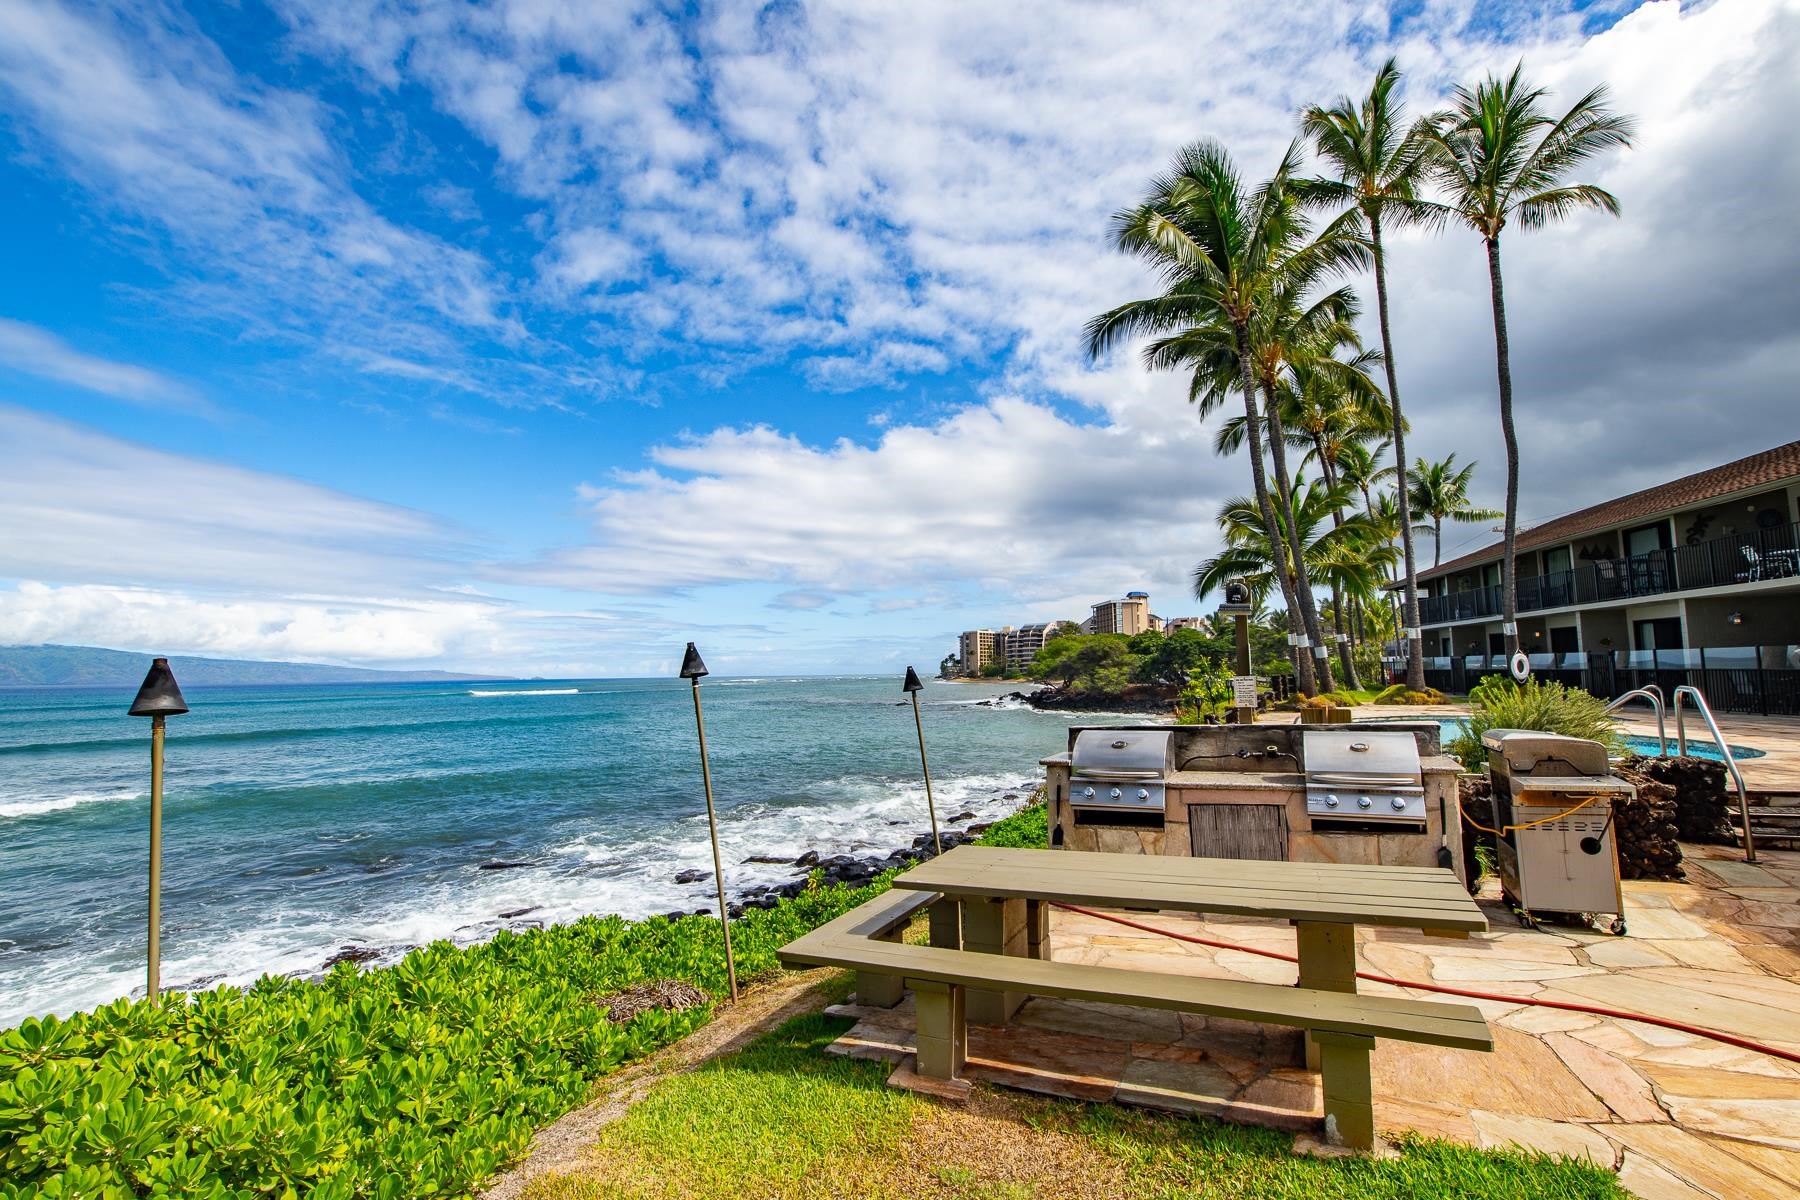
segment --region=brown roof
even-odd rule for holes
[[[1766,451],[1574,512],[1518,532],[1515,546],[1521,551],[1572,540],[1588,533],[1637,520],[1647,520],[1687,506],[1755,488],[1776,484],[1800,475],[1800,441],[1794,441]],[[1496,543],[1417,574],[1420,579],[1435,578],[1500,556],[1504,543]]]

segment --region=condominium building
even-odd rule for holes
[[[1170,633],[1182,629],[1191,629],[1203,633],[1211,633],[1211,624],[1208,618],[1197,616],[1185,616],[1166,619],[1164,623],[1164,633]]]
[[[1004,644],[1004,656],[1010,674],[1022,674],[1030,665],[1044,645],[1064,622],[1055,621],[1045,623],[1029,624],[1007,633]]]
[[[1117,634],[1134,635],[1152,630],[1148,593],[1140,591],[1128,592],[1123,599],[1107,600],[1093,606],[1091,615],[1081,628],[1091,634]]]
[[[981,629],[962,632],[959,639],[959,654],[965,675],[972,676],[979,675],[987,665],[1000,658],[999,635],[994,630]]]
[[[1519,530],[1517,540],[1518,639],[1536,671],[1608,696],[1653,681],[1667,691],[1685,681],[1701,687],[1718,710],[1800,712],[1800,440]],[[1500,571],[1503,547],[1499,542],[1419,572],[1421,622],[1428,677],[1434,685],[1459,690],[1506,665]]]

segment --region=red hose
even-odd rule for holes
[[[1626,1012],[1595,1005],[1505,995],[1451,987],[1439,984],[1403,980],[1357,970],[1358,978],[1395,986],[1469,998],[1571,1011],[1648,1024],[1712,1040],[1800,1064],[1800,1053],[1779,1049],[1732,1035],[1662,1018]],[[1275,951],[1258,949],[1166,930],[1121,917],[1069,904],[1052,902],[1055,907],[1188,943],[1241,952],[1293,963],[1298,963],[1297,956]]]

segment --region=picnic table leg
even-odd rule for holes
[[[1299,972],[1296,987],[1354,993],[1356,988],[1355,926],[1347,924],[1295,921]],[[1306,1061],[1309,1069],[1320,1070],[1320,1051],[1312,1034],[1306,1037]]]
[[[917,1017],[916,1052],[916,1068],[919,1075],[929,1078],[950,1080],[958,1077],[966,1059],[966,1008],[965,993],[962,987],[935,981],[914,979],[907,981],[914,991]]]
[[[1327,1139],[1357,1150],[1372,1150],[1375,1137],[1370,1060],[1374,1039],[1368,1036],[1318,1031],[1312,1035],[1320,1051]]]
[[[970,951],[1026,957],[1029,945],[1025,916],[1025,901],[1021,899],[966,898],[963,903],[963,948]],[[1026,998],[1023,992],[999,992],[970,989],[966,1001],[967,1019],[979,1024],[1000,1025],[1007,1023]]]
[[[1049,934],[1049,918],[1050,904],[1046,901],[1026,899],[1025,920],[1027,940],[1027,953],[1030,958],[1048,961],[1050,957]]]
[[[961,904],[956,898],[945,897],[931,904],[928,909],[929,941],[931,947],[945,949],[962,949],[961,916]]]
[[[855,977],[857,1003],[871,1007],[892,1008],[899,1004],[904,996],[904,982],[901,976],[858,971]],[[897,943],[903,941],[905,929],[903,925],[886,933],[877,935],[877,940]]]

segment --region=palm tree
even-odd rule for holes
[[[1354,490],[1347,484],[1332,485],[1295,479],[1293,533],[1301,545],[1314,577],[1345,594],[1366,596],[1378,590],[1395,552],[1383,542],[1382,532],[1360,512],[1334,524],[1334,517],[1354,502]],[[1199,600],[1234,578],[1242,577],[1251,589],[1253,602],[1260,604],[1278,580],[1270,540],[1260,518],[1260,509],[1248,497],[1230,499],[1221,507],[1218,522],[1226,544],[1221,553],[1198,564],[1192,573],[1194,594]],[[1288,530],[1283,528],[1274,547],[1284,551]]]
[[[1345,96],[1329,107],[1313,106],[1304,112],[1301,125],[1319,155],[1336,168],[1337,179],[1309,182],[1310,199],[1347,205],[1364,220],[1372,256],[1380,333],[1401,509],[1400,536],[1404,560],[1404,611],[1406,628],[1416,631],[1420,627],[1415,560],[1407,495],[1405,430],[1390,329],[1383,237],[1383,227],[1438,219],[1442,208],[1422,201],[1417,193],[1428,168],[1433,146],[1422,123],[1407,128],[1394,92],[1401,76],[1392,57],[1377,72],[1369,94],[1359,103]],[[1415,633],[1407,642],[1407,687],[1422,691],[1425,687],[1421,646]]]
[[[1500,235],[1510,221],[1527,230],[1540,228],[1587,208],[1618,215],[1617,198],[1596,185],[1561,182],[1576,168],[1606,150],[1631,145],[1633,122],[1607,109],[1605,87],[1596,87],[1577,101],[1562,117],[1553,119],[1540,107],[1547,91],[1526,85],[1520,64],[1504,81],[1492,75],[1472,90],[1460,86],[1454,93],[1452,109],[1433,118],[1427,137],[1436,148],[1430,168],[1446,192],[1455,217],[1482,237],[1487,252],[1496,350],[1500,416],[1507,457],[1507,474],[1502,572],[1502,613],[1509,655],[1519,651],[1516,618],[1516,544],[1518,493],[1518,447],[1513,417],[1511,372],[1500,257]]]
[[[1154,180],[1145,200],[1113,217],[1114,246],[1153,265],[1167,286],[1163,294],[1126,303],[1091,320],[1086,328],[1088,354],[1097,358],[1123,339],[1142,334],[1167,335],[1206,325],[1229,330],[1244,404],[1256,505],[1273,554],[1272,564],[1291,613],[1299,611],[1282,530],[1268,485],[1252,355],[1251,327],[1277,276],[1286,271],[1315,271],[1336,265],[1351,249],[1341,236],[1307,240],[1308,230],[1288,187],[1299,162],[1298,146],[1290,146],[1272,178],[1257,188],[1247,190],[1222,145],[1203,140],[1181,150],[1168,173]],[[1297,668],[1302,691],[1317,691],[1312,665],[1301,654]]]
[[[1455,466],[1456,456],[1454,452],[1441,462],[1416,461],[1411,477],[1411,493],[1407,500],[1410,510],[1431,522],[1429,526],[1420,523],[1416,532],[1429,532],[1434,540],[1433,570],[1441,564],[1442,525],[1445,520],[1467,524],[1495,519],[1503,515],[1500,511],[1475,506],[1469,501],[1468,488],[1476,464],[1472,462],[1459,470]]]

